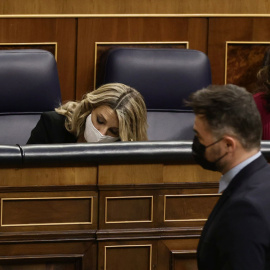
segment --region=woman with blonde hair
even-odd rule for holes
[[[36,126],[32,131],[27,144],[69,143],[84,142],[104,142],[127,141],[147,141],[147,116],[146,107],[143,98],[139,92],[133,88],[120,83],[112,83],[103,85],[95,90],[86,94],[81,101],[70,101],[62,105],[51,112],[44,112]]]

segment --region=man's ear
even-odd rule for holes
[[[237,142],[235,138],[231,136],[226,135],[225,137],[224,135],[224,147],[225,147],[227,152],[231,152],[235,151]]]

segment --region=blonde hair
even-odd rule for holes
[[[147,141],[147,116],[146,107],[143,98],[139,92],[133,88],[121,83],[112,83],[110,84],[106,84],[93,91],[86,94],[81,101],[70,101],[55,109],[56,112],[65,116],[66,116],[65,126],[68,131],[78,137],[84,132],[86,118],[92,111],[94,109],[102,105],[108,106],[116,112],[119,122],[119,136],[122,141]]]

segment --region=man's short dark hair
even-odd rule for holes
[[[253,98],[252,94],[248,92],[245,88],[239,87],[235,85],[229,84],[227,85],[212,85],[206,88],[197,91],[192,94],[191,95],[186,103],[191,107],[196,115],[203,115],[211,128],[213,135],[219,138],[225,135],[230,135],[236,137],[242,145],[247,150],[260,147],[260,143],[262,134],[262,129],[261,118]]]

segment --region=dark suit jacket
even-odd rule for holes
[[[34,129],[32,130],[31,135],[27,143],[28,144],[44,144],[65,143],[76,143],[77,139],[75,136],[67,131],[64,125],[65,123],[65,116],[61,115],[54,111],[50,111],[52,112],[46,112],[42,113],[39,121]]]
[[[198,259],[198,270],[257,270],[270,269],[270,193],[270,167],[264,157],[260,156],[240,171],[231,182],[220,198],[209,217],[204,227],[198,247],[197,253]]]

